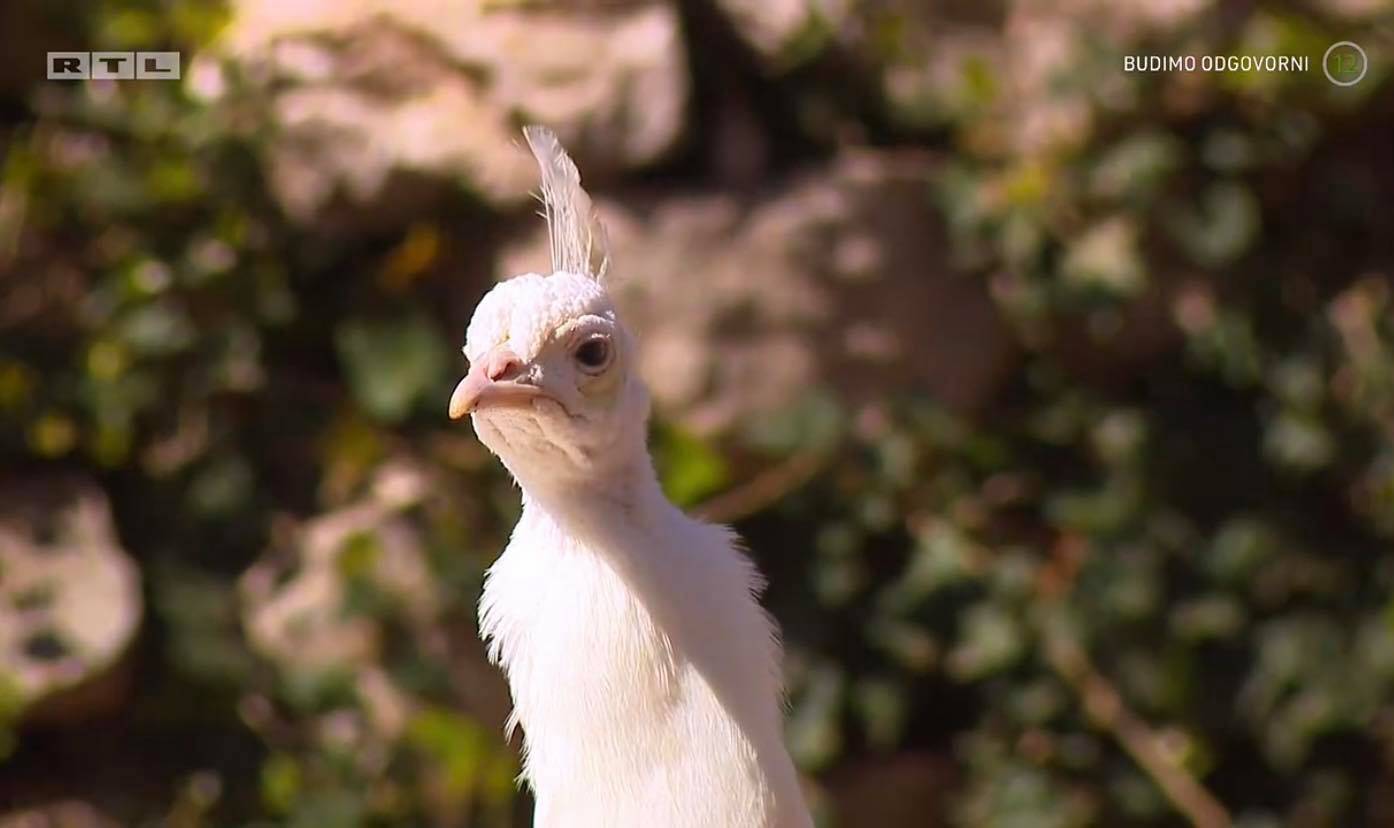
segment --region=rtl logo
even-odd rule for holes
[[[118,52],[104,51],[94,52],[47,52],[47,78],[51,80],[128,79],[177,80],[181,75],[180,52]]]

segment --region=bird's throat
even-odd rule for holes
[[[633,462],[611,466],[602,474],[590,477],[530,479],[518,478],[523,490],[524,510],[538,510],[570,535],[603,549],[614,545],[617,534],[630,539],[635,532],[645,533],[675,509],[665,498],[647,453]]]

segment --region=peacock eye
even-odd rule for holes
[[[584,371],[594,374],[603,371],[609,364],[612,358],[612,352],[609,340],[603,337],[597,336],[584,341],[574,350],[574,358]]]

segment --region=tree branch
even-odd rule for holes
[[[797,452],[781,462],[761,472],[750,479],[702,503],[693,510],[694,514],[703,519],[719,523],[735,522],[767,508],[811,479],[823,465],[823,455],[813,452]]]
[[[1046,656],[1051,666],[1078,694],[1086,713],[1095,724],[1109,733],[1154,781],[1177,810],[1197,828],[1228,828],[1233,822],[1226,809],[1207,788],[1173,759],[1164,745],[1164,739],[1126,706],[1119,691],[1092,664],[1083,648],[1066,633],[1054,625],[1047,625],[1045,644]]]

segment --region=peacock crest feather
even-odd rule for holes
[[[546,127],[533,125],[524,127],[524,136],[539,165],[541,174],[541,199],[549,231],[552,266],[554,271],[590,276],[599,281],[605,277],[610,265],[608,237],[594,209],[591,199],[582,186],[578,169],[553,131]]]

